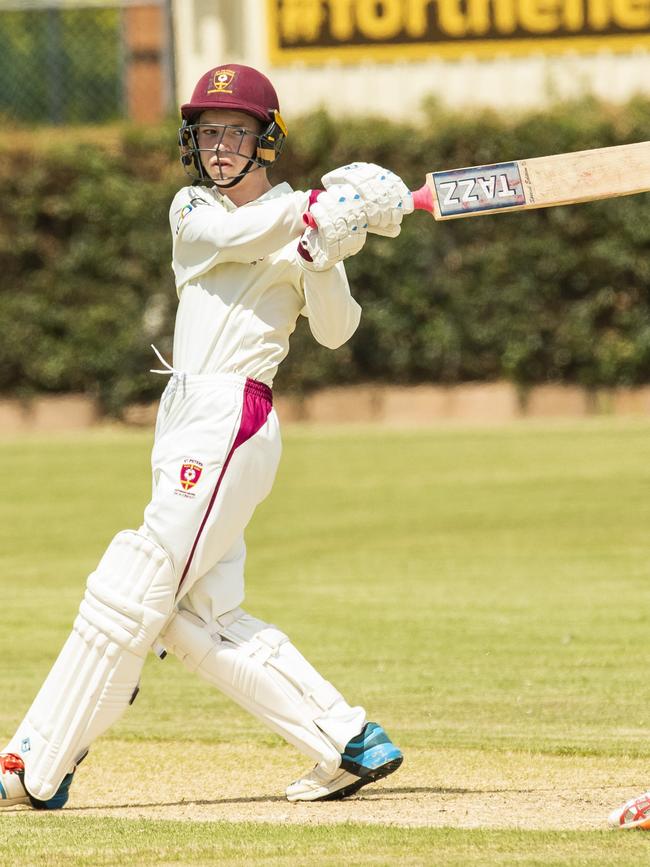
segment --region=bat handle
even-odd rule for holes
[[[433,197],[430,189],[426,183],[420,188],[412,192],[413,205],[415,210],[424,210],[429,212],[433,212]],[[311,212],[305,212],[303,215],[303,222],[309,227],[315,229],[319,228]]]
[[[425,210],[429,212],[433,212],[433,198],[431,190],[427,184],[425,183],[422,187],[412,192],[412,198],[415,211],[416,210]]]

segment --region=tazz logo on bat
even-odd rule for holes
[[[526,201],[518,166],[514,163],[502,163],[485,166],[475,167],[444,172],[437,172],[433,174],[441,215],[446,216],[513,207],[524,205]]]

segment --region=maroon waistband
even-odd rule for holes
[[[263,383],[247,377],[245,385],[245,391],[256,396],[264,398],[272,404],[273,400],[272,391],[270,387]]]

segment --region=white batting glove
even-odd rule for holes
[[[353,187],[363,200],[368,218],[368,231],[375,234],[390,237],[399,236],[403,216],[412,212],[414,208],[411,193],[398,175],[389,170],[375,164],[356,162],[338,168],[324,175],[322,179],[325,188],[329,190],[332,185],[347,184]]]
[[[364,245],[367,235],[368,221],[361,197],[350,185],[330,185],[330,190],[312,193],[313,200],[308,213],[316,225],[305,230],[298,243],[301,264],[309,270],[321,271],[332,267],[337,263],[359,252]]]

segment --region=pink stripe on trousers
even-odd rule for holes
[[[202,534],[217,497],[223,479],[235,450],[258,432],[265,423],[272,408],[272,393],[270,388],[264,384],[249,378],[244,385],[242,415],[239,430],[223,464],[206,510],[195,538],[179,584],[179,591],[188,573]]]

